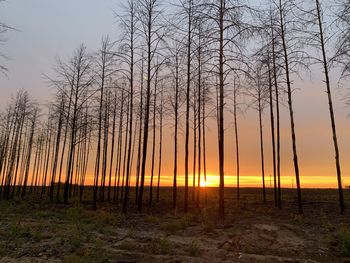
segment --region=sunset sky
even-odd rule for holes
[[[99,48],[102,36],[109,34],[112,40],[118,38],[118,27],[113,11],[117,12],[120,5],[119,0],[56,0],[8,0],[0,5],[0,20],[19,30],[7,32],[7,43],[0,47],[2,52],[10,57],[8,61],[1,60],[9,69],[8,76],[0,76],[0,109],[3,110],[11,97],[19,89],[28,90],[34,99],[44,105],[48,104],[54,93],[48,86],[42,74],[51,75],[56,56],[66,60],[78,45],[84,42],[91,52]],[[297,142],[300,165],[301,187],[333,187],[337,186],[328,106],[321,66],[312,67],[312,74],[302,74],[303,80],[294,77],[294,102]],[[252,108],[239,116],[239,123],[241,158],[241,186],[261,186],[261,169],[260,164],[258,115]],[[350,106],[346,106],[343,99],[347,91],[347,83],[339,83],[337,70],[333,70],[332,83],[338,136],[344,185],[350,184],[350,121],[348,117]],[[282,185],[288,187],[295,185],[290,136],[289,117],[286,106],[282,107],[281,132],[282,138],[281,153]],[[207,143],[208,185],[215,187],[218,183],[217,131],[214,118],[208,122]],[[226,117],[225,150],[225,184],[235,185],[235,163],[232,114],[227,112]],[[171,185],[173,169],[173,149],[172,118],[168,118],[164,139],[162,178],[162,185]],[[272,168],[269,114],[266,110],[264,118],[266,169],[266,185],[270,187],[270,174],[272,177]],[[179,181],[183,180],[184,147],[182,131],[179,146]],[[91,163],[88,176],[88,183],[93,180]],[[228,100],[232,100],[232,94],[228,94]]]

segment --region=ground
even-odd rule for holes
[[[162,188],[160,194],[160,203],[154,201],[152,207],[148,206],[148,196],[145,196],[145,209],[141,215],[135,212],[135,205],[131,205],[127,214],[121,213],[120,205],[106,202],[98,203],[97,211],[92,210],[91,201],[87,200],[81,203],[72,198],[68,205],[51,203],[38,197],[28,197],[24,200],[0,201],[0,262],[159,262],[313,262],[347,262],[350,251],[350,222],[349,213],[340,216],[338,207],[336,190],[303,190],[304,215],[297,214],[295,189],[283,190],[283,210],[275,208],[273,200],[273,190],[268,190],[268,203],[262,204],[261,189],[241,189],[241,200],[238,206],[235,189],[226,189],[225,221],[217,220],[217,189],[208,189],[206,206],[203,198],[198,209],[191,200],[190,213],[184,214],[181,210],[183,201],[179,199],[179,208],[175,211],[171,209],[171,188]],[[349,201],[350,193],[346,189],[344,198]]]

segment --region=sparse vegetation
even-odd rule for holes
[[[213,218],[211,218],[211,216],[207,209],[203,209],[202,211],[202,215],[201,222],[202,228],[204,232],[211,232],[213,231],[215,227],[215,223]]]
[[[166,238],[153,238],[151,241],[149,246],[151,253],[156,254],[168,254],[171,252],[172,246],[171,242]]]
[[[132,240],[126,239],[128,240],[123,240],[118,246],[119,249],[130,251],[138,251],[138,246],[136,242]]]
[[[30,226],[25,226],[20,223],[21,222],[17,222],[13,224],[12,224],[10,228],[10,233],[11,237],[15,239],[18,238],[31,238],[32,236],[32,232],[31,228],[28,227]]]
[[[147,222],[154,224],[159,222],[159,218],[158,218],[155,216],[151,214],[152,215],[146,215],[145,218]]]
[[[164,223],[161,224],[160,227],[163,231],[165,231],[169,234],[175,234],[179,231],[184,230],[188,227],[193,220],[193,216],[189,214],[187,214],[182,217],[183,218],[177,219],[175,219],[168,222]]]
[[[194,240],[192,240],[187,249],[189,255],[193,257],[197,257],[200,256],[200,252],[201,253],[199,244]]]
[[[262,262],[271,262],[270,256],[279,257],[283,260],[310,259],[318,261],[320,252],[325,262],[337,262],[342,257],[349,257],[350,245],[349,219],[340,215],[334,216],[334,206],[328,202],[321,202],[316,206],[311,206],[305,211],[313,216],[308,218],[294,214],[295,200],[284,202],[284,212],[273,209],[265,209],[258,197],[261,192],[257,189],[241,189],[241,194],[245,196],[247,205],[252,212],[246,213],[246,209],[238,208],[234,202],[227,204],[234,208],[227,216],[225,224],[217,223],[215,210],[217,206],[215,201],[209,202],[207,208],[194,213],[172,215],[166,209],[149,211],[151,216],[141,217],[137,214],[129,214],[119,217],[119,208],[112,204],[93,211],[90,204],[73,206],[60,206],[51,208],[38,200],[30,200],[31,208],[24,213],[19,209],[7,209],[13,205],[8,202],[0,202],[0,208],[3,218],[0,222],[0,257],[11,258],[22,257],[31,259],[43,258],[67,262],[108,262],[112,259],[130,261],[149,262],[161,258],[165,260],[176,258],[186,262],[191,257],[208,263],[218,260],[219,255],[224,254],[231,258],[239,251],[248,260],[255,261],[251,254],[260,255]],[[318,198],[336,201],[336,191],[318,190],[305,190],[305,196],[316,201]],[[161,196],[172,199],[172,195],[161,187]],[[267,200],[273,200],[273,191],[267,189]],[[38,216],[44,208],[48,221]],[[310,250],[300,250],[301,244],[308,244]],[[159,205],[166,207],[168,203],[163,198]],[[345,197],[349,199],[349,193],[345,191]],[[288,196],[293,194],[286,190]],[[29,202],[25,200],[17,204]],[[118,224],[112,224],[114,219]],[[115,214],[115,219],[110,218]]]
[[[340,246],[341,255],[345,257],[349,257],[350,255],[350,232],[348,227],[342,226],[339,232]]]

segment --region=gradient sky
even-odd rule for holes
[[[42,74],[52,75],[51,68],[55,61],[55,57],[68,58],[79,44],[84,42],[91,51],[97,50],[102,36],[109,34],[112,39],[116,39],[118,34],[118,28],[114,18],[113,9],[117,11],[120,5],[120,0],[8,0],[0,5],[0,17],[2,21],[18,29],[7,34],[8,41],[0,49],[11,58],[7,61],[0,60],[9,68],[8,77],[0,76],[0,108],[3,109],[10,98],[19,89],[25,89],[30,91],[32,97],[43,104],[48,103],[54,91],[47,87]],[[315,67],[311,76],[305,75],[303,80],[295,80],[293,88],[298,88],[294,93],[295,118],[296,124],[297,141],[300,165],[301,183],[303,187],[336,187],[336,179],[333,148],[327,100],[320,67]],[[251,110],[239,117],[241,138],[242,184],[248,186],[261,184],[260,173],[260,162],[258,124],[257,113]],[[350,120],[347,116],[350,112],[350,107],[345,105],[342,98],[346,92],[346,87],[339,88],[337,79],[333,77],[332,82],[344,185],[350,184]],[[286,107],[282,108],[282,168],[283,184],[290,187],[294,176],[292,160],[288,112]],[[225,161],[226,182],[232,183],[236,179],[230,175],[234,174],[234,150],[231,115],[227,113]],[[212,120],[212,124],[208,129],[208,172],[211,176],[209,181],[216,182],[218,169],[216,127]],[[165,134],[164,159],[163,171],[164,177],[170,177],[173,169],[172,162],[173,141],[171,131],[167,130]],[[269,137],[265,137],[267,185],[268,179],[272,173],[271,164],[271,149]],[[270,130],[268,119],[268,114],[265,114],[264,132],[269,136]],[[183,173],[182,163],[183,147],[179,148],[180,163],[180,174]],[[164,184],[170,184],[167,179]]]

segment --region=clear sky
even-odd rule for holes
[[[83,42],[88,46],[89,50],[97,50],[102,36],[107,34],[116,39],[117,31],[113,10],[117,10],[120,5],[119,0],[58,0],[9,0],[0,4],[0,15],[1,21],[18,29],[21,32],[8,32],[7,36],[8,40],[5,46],[0,47],[3,52],[11,58],[9,61],[4,62],[9,69],[8,78],[1,76],[0,79],[1,95],[0,102],[2,103],[7,101],[11,94],[14,94],[17,89],[22,88],[30,90],[34,98],[40,100],[45,99],[51,95],[44,81],[41,74],[50,74],[51,68],[57,56],[64,59],[71,55],[74,49]]]
[[[0,76],[0,106],[2,110],[12,94],[22,88],[30,91],[33,98],[42,103],[47,103],[54,92],[48,88],[41,74],[50,74],[56,57],[67,58],[80,43],[84,42],[91,51],[98,49],[102,35],[108,34],[115,40],[118,34],[118,28],[114,17],[113,10],[117,11],[121,1],[115,0],[9,0],[0,4],[0,20],[18,29],[7,34],[8,41],[5,45],[0,47],[3,53],[7,54],[11,59],[7,61],[1,60],[9,68],[8,77]],[[295,116],[299,155],[301,180],[303,186],[336,187],[336,179],[334,161],[334,157],[327,100],[320,68],[315,68],[311,77],[305,75],[303,81],[298,80],[294,82],[295,93]],[[249,111],[244,116],[240,116],[242,175],[242,179],[248,185],[260,183],[260,163],[257,112]],[[350,120],[348,116],[350,108],[345,106],[341,98],[345,92],[344,87],[339,89],[337,81],[334,77],[332,81],[344,183],[350,185]],[[282,173],[285,186],[291,186],[293,174],[288,112],[284,106],[282,112]],[[217,158],[217,149],[216,128],[214,124],[208,128],[208,173],[212,175],[215,182],[218,167]],[[226,149],[226,175],[234,174],[234,165],[232,124],[231,120],[232,116],[227,114]],[[164,175],[169,176],[172,172],[172,138],[171,132],[167,130],[164,154]],[[267,178],[272,172],[271,165],[270,142],[269,137],[265,137],[266,155],[266,170]],[[265,121],[264,128],[265,135],[270,132],[269,123]],[[233,182],[234,177],[228,177],[228,181]],[[183,149],[179,148],[181,159]],[[184,172],[180,164],[180,174]],[[265,120],[268,120],[268,114],[265,114]]]

